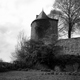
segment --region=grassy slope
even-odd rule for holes
[[[34,71],[27,71],[29,72],[23,71],[14,71],[10,72],[0,73],[0,80],[75,80],[80,80],[80,76],[79,79],[78,78],[77,76],[74,77],[72,76],[57,75],[44,75],[44,72]]]

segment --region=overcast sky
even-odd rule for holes
[[[35,19],[37,14],[39,14],[42,10],[42,9],[44,10],[46,14],[48,14],[52,8],[52,6],[54,2],[54,0],[0,0],[0,58],[4,59],[2,60],[9,62],[7,61],[11,61],[11,53],[15,51],[15,46],[17,43],[17,37],[20,31],[24,31],[28,38],[29,36],[30,38],[30,26],[31,22]]]
[[[54,0],[0,0],[0,58],[1,58],[5,61],[11,61],[11,53],[14,52],[15,48],[15,46],[17,43],[17,36],[19,33],[19,32],[23,30],[26,34],[28,38],[30,35],[30,25],[32,21],[36,18],[36,15],[40,13],[42,9],[42,7],[47,14],[48,14],[52,7],[52,5],[54,2]]]

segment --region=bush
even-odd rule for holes
[[[10,71],[13,70],[13,64],[11,63],[4,62],[0,62],[0,72]]]
[[[14,64],[16,65],[16,68],[20,68],[18,67],[25,68],[23,67],[32,68],[34,67],[36,63],[40,63],[42,65],[46,65],[50,68],[53,68],[55,61],[56,57],[55,59],[55,55],[57,55],[61,49],[62,48],[58,46],[54,46],[56,45],[54,44],[45,45],[43,41],[37,41],[39,42],[32,40],[27,40],[23,38],[21,42],[19,44],[20,46],[16,48],[15,55],[16,53],[16,59],[17,57],[16,61],[18,61],[18,64]]]

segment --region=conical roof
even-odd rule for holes
[[[43,10],[42,10],[40,14],[38,15],[36,15],[36,19],[33,21],[32,21],[31,25],[35,22],[39,20],[46,19],[57,20],[55,19],[49,18]]]
[[[48,17],[43,10],[42,11],[38,16],[36,19],[44,19],[48,18]]]

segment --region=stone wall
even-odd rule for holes
[[[63,48],[63,50],[59,53],[62,54],[69,54],[73,55],[71,54],[75,55],[79,55],[80,53],[80,37],[78,38],[65,39],[58,40],[56,44],[58,46],[62,46]]]

